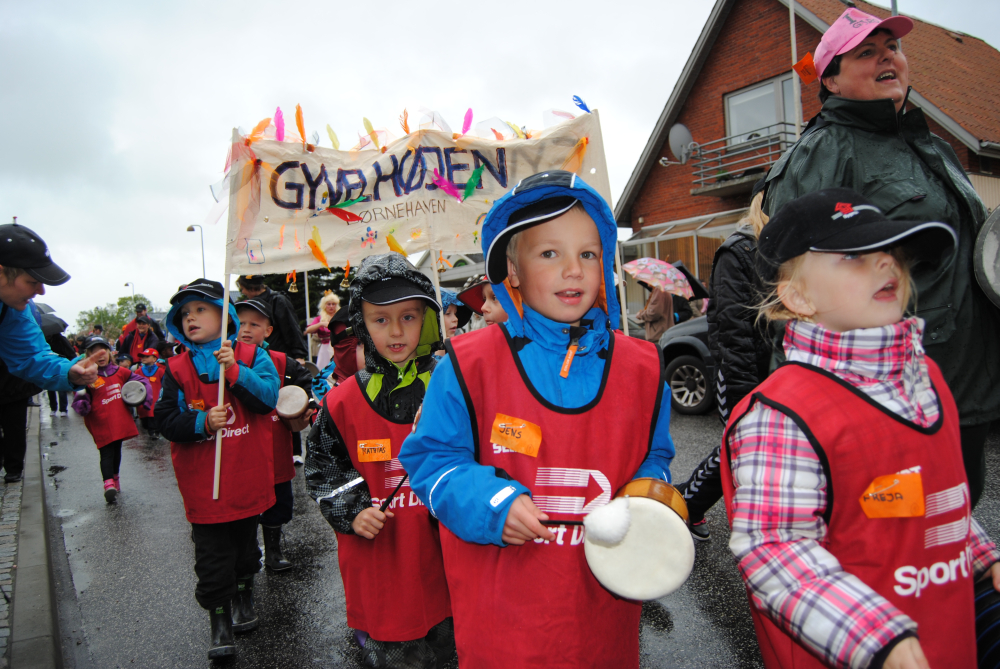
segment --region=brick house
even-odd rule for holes
[[[614,211],[619,226],[632,228],[634,235],[622,244],[623,260],[647,256],[683,261],[701,279],[708,281],[715,250],[735,228],[747,205],[751,186],[795,140],[788,0],[717,0]],[[980,39],[914,18],[914,30],[902,40],[911,75],[910,105],[924,109],[931,131],[952,144],[968,176],[990,210],[1000,205],[1000,69],[1000,52]],[[887,9],[858,0],[797,0],[796,5],[797,57],[814,52],[824,31],[849,5],[881,18],[891,15]],[[669,147],[668,134],[677,123],[687,128],[698,147],[684,165]],[[801,86],[802,126],[820,110],[818,81]],[[643,308],[644,290],[628,280],[627,299],[630,315]]]

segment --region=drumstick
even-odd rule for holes
[[[379,508],[380,512],[384,513],[397,493],[408,478],[408,474],[405,474],[390,496],[387,497]]]

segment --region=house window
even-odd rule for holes
[[[986,174],[993,174],[993,160],[989,157],[980,155],[979,158],[980,172]]]
[[[794,123],[794,101],[792,75],[787,74],[746,88],[725,96],[725,107],[727,134],[730,138],[729,145],[742,143],[784,131],[783,123]]]

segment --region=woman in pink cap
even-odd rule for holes
[[[776,163],[768,176],[764,211],[772,216],[786,203],[808,193],[831,187],[848,187],[862,194],[891,219],[945,222],[956,231],[959,243],[954,263],[935,272],[914,272],[916,292],[909,311],[925,320],[923,344],[927,354],[940,366],[959,408],[963,457],[974,507],[985,486],[984,444],[992,421],[1000,417],[1000,347],[982,345],[1000,332],[1000,312],[989,301],[973,277],[973,246],[987,213],[950,144],[930,132],[922,110],[905,106],[910,89],[910,73],[900,39],[911,32],[914,23],[907,17],[895,16],[883,20],[850,7],[828,28],[815,52],[816,70],[821,73],[821,111],[810,122],[800,141]],[[910,44],[920,36],[910,36],[905,41]]]

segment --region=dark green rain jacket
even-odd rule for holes
[[[923,343],[927,353],[940,367],[955,397],[963,425],[982,424],[1000,417],[1000,314],[974,280],[972,262],[975,239],[986,218],[986,209],[974,190],[950,144],[930,132],[922,111],[917,108],[898,115],[891,100],[856,101],[830,96],[799,141],[770,170],[764,210],[770,215],[789,201],[813,191],[833,187],[850,187],[874,202],[889,219],[946,222],[956,231],[959,245],[953,262],[933,270],[913,269],[916,294],[910,310],[927,321]]]

